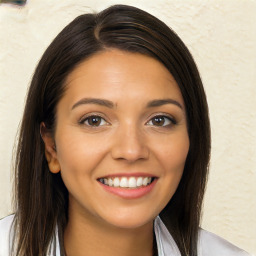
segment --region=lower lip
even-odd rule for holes
[[[151,191],[154,187],[157,181],[156,177],[153,182],[150,184],[149,185],[138,188],[131,188],[133,189],[127,188],[113,187],[105,185],[100,182],[99,183],[106,191],[116,195],[125,199],[136,199],[144,196],[151,192]]]

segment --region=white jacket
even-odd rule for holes
[[[248,253],[242,250],[223,239],[211,233],[204,230],[200,229],[199,235],[198,250],[198,256],[250,256]],[[181,256],[177,246],[164,224],[158,216],[154,223],[154,229],[156,237],[158,252],[158,256]],[[13,219],[13,214],[0,220],[0,256],[9,256],[9,249],[10,245],[9,236]],[[59,248],[57,239],[57,251],[55,254],[53,251],[49,253],[49,256],[60,256]]]

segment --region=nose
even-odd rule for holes
[[[114,138],[113,144],[111,152],[113,159],[121,159],[125,160],[129,162],[134,162],[138,160],[144,160],[148,159],[149,155],[149,148],[148,148],[145,136],[136,126],[137,125],[127,124],[128,125],[121,126],[119,127],[117,132],[115,133]]]

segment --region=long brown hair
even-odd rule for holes
[[[64,86],[66,77],[78,64],[94,54],[108,48],[114,48],[131,52],[136,52],[150,56],[161,62],[170,72],[178,84],[184,100],[186,109],[190,147],[185,166],[183,175],[177,190],[172,198],[160,215],[177,244],[182,255],[197,256],[197,251],[198,229],[199,229],[202,203],[207,178],[210,149],[210,129],[207,102],[202,83],[195,63],[187,48],[175,32],[160,20],[146,12],[134,7],[122,5],[114,5],[97,14],[87,14],[77,17],[59,33],[44,53],[35,71],[28,93],[17,147],[15,177],[15,195],[16,209],[14,226],[16,242],[12,252],[17,256],[25,256],[46,255],[54,240],[56,229],[60,240],[61,255],[64,255],[63,236],[64,230],[68,220],[68,192],[59,174],[52,174],[49,170],[44,154],[44,145],[40,135],[40,123],[44,122],[47,128],[54,133],[56,107],[65,90]]]

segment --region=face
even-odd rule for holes
[[[51,143],[45,139],[47,160],[51,171],[56,172],[60,171],[64,182],[69,192],[69,210],[73,215],[82,216],[97,222],[124,228],[135,228],[150,223],[160,212],[164,208],[175,192],[181,178],[189,148],[185,108],[182,96],[176,82],[166,68],[158,61],[147,56],[135,53],[129,53],[117,50],[109,50],[95,55],[82,63],[69,74],[66,83],[66,92],[57,105],[56,128],[54,140],[56,147],[56,152]]]

